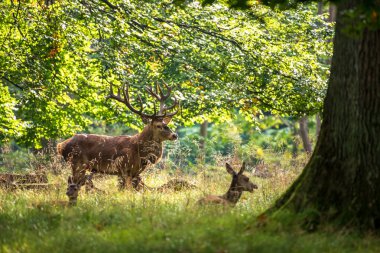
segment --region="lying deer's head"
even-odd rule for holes
[[[253,190],[258,188],[257,185],[256,185],[249,181],[249,179],[247,176],[243,175],[243,173],[245,169],[245,162],[243,162],[243,164],[239,172],[237,174],[234,170],[229,163],[226,163],[226,168],[227,172],[233,176],[233,179],[230,188],[232,191],[236,191],[240,192],[245,191],[253,192]]]
[[[170,110],[178,107],[178,101],[174,96],[174,101],[172,105],[168,106],[164,103],[170,98],[172,88],[168,86],[165,82],[163,82],[167,91],[166,95],[158,84],[156,85],[156,89],[155,93],[151,87],[145,87],[145,89],[150,96],[156,99],[160,104],[160,108],[157,113],[156,106],[154,106],[154,114],[149,114],[143,113],[143,104],[142,100],[140,96],[137,97],[140,103],[140,110],[135,109],[130,103],[129,92],[129,88],[127,84],[124,84],[123,87],[118,89],[118,93],[116,96],[113,92],[113,88],[111,83],[110,89],[110,93],[108,97],[116,100],[123,103],[133,112],[141,117],[143,121],[146,125],[145,129],[147,129],[153,134],[153,139],[162,141],[169,140],[176,140],[179,136],[171,130],[168,125],[172,118],[178,112],[178,108],[175,112],[169,113],[167,112]],[[121,93],[123,94],[123,98],[121,97]]]

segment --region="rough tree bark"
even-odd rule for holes
[[[354,227],[369,230],[380,229],[380,85],[380,29],[364,29],[361,34],[354,37],[342,31],[349,26],[355,27],[355,20],[350,21],[342,15],[342,12],[359,4],[359,0],[341,1],[337,3],[337,20],[330,79],[324,105],[323,118],[320,135],[312,157],[301,175],[282,197],[277,201],[272,211],[280,209],[289,209],[299,213],[311,208],[315,213],[315,222],[321,221],[330,222],[343,226]]]

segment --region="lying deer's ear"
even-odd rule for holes
[[[246,164],[247,163],[243,162],[242,166],[238,174],[240,175],[241,174],[245,171],[246,165]]]
[[[163,118],[163,123],[167,125],[168,124],[171,122],[172,118],[170,117],[167,117]]]
[[[144,124],[149,124],[151,121],[151,119],[147,117],[141,116],[143,117],[141,117]]]
[[[228,173],[232,175],[236,175],[236,173],[233,169],[229,163],[226,163],[226,169]]]

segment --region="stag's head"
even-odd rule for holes
[[[146,92],[152,97],[159,102],[159,108],[158,112],[155,105],[153,114],[148,114],[143,112],[144,106],[140,95],[137,97],[140,104],[140,109],[138,110],[133,107],[130,102],[129,93],[129,88],[127,84],[125,84],[120,88],[118,89],[118,93],[116,96],[113,92],[113,88],[111,83],[110,89],[110,93],[108,97],[116,100],[125,104],[128,108],[130,110],[141,117],[143,121],[146,125],[145,129],[150,131],[153,136],[153,139],[162,141],[169,140],[176,140],[179,136],[169,128],[168,125],[173,117],[178,111],[178,101],[174,96],[174,101],[169,107],[166,103],[169,99],[171,94],[172,88],[168,86],[164,81],[163,83],[166,89],[166,94],[163,90],[161,86],[157,84],[154,91],[151,87],[145,87]],[[174,109],[177,109],[173,112],[168,112]]]
[[[174,140],[178,139],[178,135],[169,128],[168,125],[171,120],[171,118],[165,118],[163,119],[152,120],[150,124],[150,125],[147,126],[148,129],[149,127],[154,136],[154,139],[158,139],[162,141],[167,140]]]
[[[247,176],[243,175],[243,173],[245,169],[245,162],[243,162],[242,166],[239,172],[235,172],[235,171],[229,163],[226,163],[226,168],[227,172],[233,176],[232,185],[231,183],[231,188],[233,188],[233,190],[240,191],[246,191],[253,192],[253,190],[258,188],[257,185],[253,184],[249,179]]]

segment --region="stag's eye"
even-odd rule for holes
[[[155,126],[159,129],[162,129],[162,126],[160,125]]]
[[[169,127],[165,125],[163,128],[166,130],[169,130]]]

